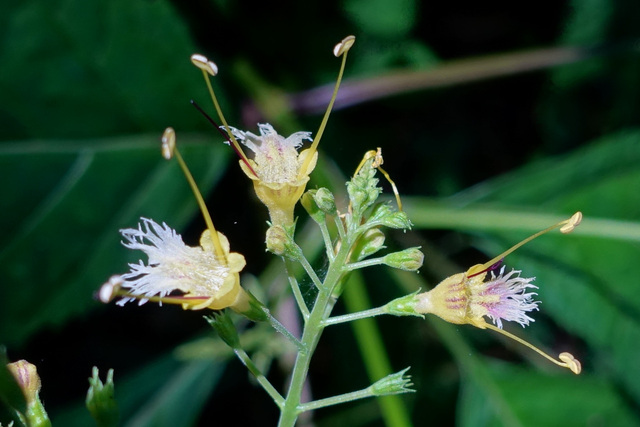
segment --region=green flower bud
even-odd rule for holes
[[[405,230],[407,229],[411,229],[412,224],[405,212],[393,212],[393,213],[382,218],[380,221],[384,226],[394,229],[401,229]]]
[[[378,228],[371,228],[364,233],[358,240],[352,252],[357,255],[357,262],[375,253],[386,246],[384,246],[385,237],[384,233]]]
[[[300,249],[293,239],[293,229],[286,229],[289,228],[279,225],[273,225],[267,230],[266,237],[266,247],[268,251],[276,255],[283,256],[296,261],[301,255]]]
[[[326,219],[325,214],[319,207],[314,197],[317,191],[318,190],[310,190],[303,194],[300,200],[301,204],[311,217],[316,223],[324,223]]]
[[[205,316],[205,318],[210,325],[214,328],[220,337],[227,345],[233,349],[239,348],[240,346],[237,330],[230,317],[225,311],[219,311],[221,312],[216,312],[210,317]]]
[[[385,311],[389,314],[397,316],[413,316],[420,317],[424,318],[424,315],[416,312],[416,304],[420,301],[417,297],[419,290],[410,294],[396,299],[391,301],[385,305]]]
[[[411,377],[408,375],[404,375],[410,368],[409,366],[403,370],[387,376],[370,386],[370,389],[375,396],[381,396],[405,393],[410,392],[414,392],[416,391],[410,388],[413,384],[411,382]]]
[[[320,188],[312,193],[314,199],[319,209],[323,211],[324,213],[332,215],[337,215],[337,210],[335,202],[335,198],[333,194],[329,190],[325,188]]]
[[[424,254],[421,252],[419,247],[416,247],[389,254],[383,257],[383,263],[391,267],[408,271],[417,271],[423,264],[424,258]]]
[[[92,376],[89,380],[90,386],[86,398],[86,406],[98,427],[114,427],[118,425],[119,413],[117,404],[114,397],[113,369],[110,369],[107,374],[106,384],[103,384],[99,378],[99,372],[97,367],[93,367]]]

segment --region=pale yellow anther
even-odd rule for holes
[[[581,370],[581,363],[571,354],[567,352],[564,352],[559,355],[559,359],[564,362],[567,368],[571,370],[574,374],[580,374]]]
[[[124,282],[121,276],[115,275],[110,277],[106,283],[102,285],[98,293],[98,297],[100,301],[104,303],[108,303],[113,300],[114,297],[117,296],[119,290]]]
[[[162,143],[162,155],[165,159],[170,160],[173,156],[175,148],[176,142],[175,130],[171,127],[167,127],[164,132],[161,139]]]
[[[192,54],[191,57],[191,62],[197,67],[206,72],[212,76],[216,76],[218,72],[218,68],[216,64],[203,55],[199,54]]]
[[[567,223],[560,228],[560,232],[566,234],[571,232],[581,223],[582,219],[582,213],[578,211],[569,219]]]
[[[334,50],[333,48],[333,53],[337,58],[346,52],[352,47],[355,42],[355,36],[351,35],[346,37],[342,40],[342,41],[335,45]]]

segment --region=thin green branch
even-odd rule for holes
[[[353,321],[361,319],[364,319],[386,314],[389,314],[387,310],[387,305],[375,308],[347,314],[339,316],[335,316],[327,319],[323,322],[324,327]]]
[[[303,318],[306,322],[309,317],[310,313],[308,308],[305,302],[298,283],[293,271],[292,261],[285,258],[285,265],[288,279],[298,307],[301,313]]]
[[[279,408],[283,408],[284,404],[284,399],[282,396],[273,386],[254,363],[245,351],[239,348],[233,348],[234,352],[240,360],[254,376],[258,382],[263,388],[272,398]]]

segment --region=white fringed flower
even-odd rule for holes
[[[148,263],[129,264],[131,271],[121,276],[121,285],[132,297],[125,296],[117,303],[121,305],[139,298],[141,305],[153,297],[159,297],[159,302],[174,291],[182,291],[181,301],[185,308],[198,309],[205,308],[220,309],[231,305],[235,300],[240,290],[238,274],[245,265],[244,257],[237,253],[230,253],[228,240],[221,233],[217,233],[227,259],[220,259],[216,254],[209,230],[204,231],[200,240],[200,247],[192,247],[185,245],[180,235],[166,224],[160,225],[150,219],[143,218],[137,229],[125,229],[120,231],[125,239],[122,244],[129,249],[142,250],[148,257]]]

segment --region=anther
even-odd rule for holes
[[[570,233],[571,232],[581,223],[582,219],[582,213],[578,211],[567,221],[567,223],[560,228],[560,232],[564,234]]]
[[[115,275],[110,277],[106,283],[102,285],[98,293],[98,299],[104,303],[108,303],[112,301],[115,296],[117,296],[119,290],[124,282],[121,276]]]
[[[560,360],[564,362],[566,365],[566,367],[576,374],[580,374],[581,370],[581,363],[571,354],[567,352],[563,352],[558,356]]]
[[[162,143],[162,155],[165,159],[169,160],[173,158],[176,142],[175,130],[171,127],[167,127],[164,132],[161,139]]]
[[[351,35],[346,37],[342,40],[342,41],[335,45],[334,50],[333,48],[333,53],[337,58],[346,52],[352,47],[355,42],[355,36]]]
[[[197,67],[205,71],[212,76],[216,76],[218,72],[218,68],[216,64],[203,55],[199,54],[192,54],[191,57],[191,62]]]

